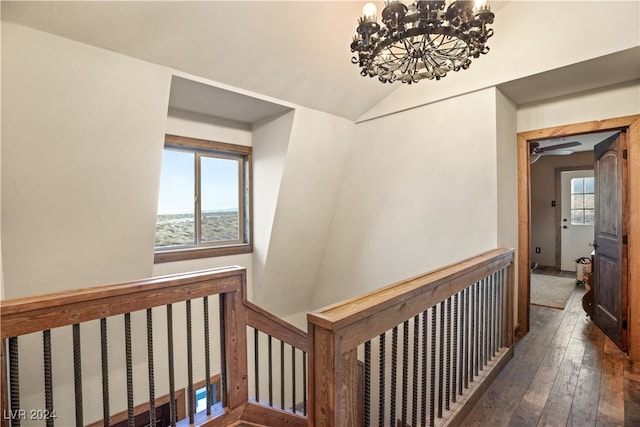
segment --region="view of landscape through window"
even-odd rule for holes
[[[588,177],[586,178],[575,178],[571,179],[571,225],[593,225],[595,222],[595,206],[594,183],[594,177]]]
[[[241,237],[239,216],[240,212],[240,192],[239,187],[240,159],[201,154],[191,151],[166,148],[164,152],[163,158],[156,230],[155,247],[193,246],[201,244],[239,241]],[[196,214],[199,203],[201,227],[199,239],[196,227]],[[199,164],[199,177],[195,174]]]

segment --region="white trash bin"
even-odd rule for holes
[[[591,272],[591,261],[588,257],[583,257],[576,260],[576,279],[578,284],[584,285],[587,280],[588,276]]]

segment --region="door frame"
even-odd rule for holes
[[[529,142],[565,136],[604,131],[627,130],[628,168],[629,173],[628,182],[629,205],[627,206],[629,222],[628,249],[628,260],[640,259],[640,114],[628,116],[559,126],[517,133],[518,217],[518,242],[517,315],[515,331],[517,337],[523,337],[530,330],[530,271],[531,259],[530,252],[531,192],[530,159]],[[629,348],[628,355],[631,360],[640,361],[640,263],[629,262],[628,325]]]

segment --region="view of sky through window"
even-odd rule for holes
[[[194,180],[195,154],[191,152],[166,149],[164,153],[161,176],[162,180],[160,187],[158,214],[162,214],[194,213]],[[238,188],[238,160],[207,157],[203,157],[201,167],[202,211],[225,211],[238,210],[239,201]]]
[[[161,179],[158,208],[158,214],[194,213],[194,160],[195,154],[189,152],[170,150],[164,150],[164,154],[162,164]]]
[[[228,159],[208,157],[202,157],[201,162],[201,182],[202,206],[201,208],[203,212],[214,211],[237,211],[239,207],[238,179],[239,169],[239,161],[235,159]]]

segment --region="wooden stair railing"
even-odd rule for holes
[[[297,328],[249,301],[245,301],[249,334],[253,336],[253,341],[248,340],[254,347],[248,352],[254,355],[253,365],[249,364],[253,379],[250,396],[251,404],[269,407],[276,410],[280,419],[266,418],[275,414],[273,410],[269,412],[261,411],[246,411],[243,420],[271,426],[307,425],[308,400],[307,393],[307,333]],[[266,369],[268,381],[262,382],[259,373]],[[261,338],[267,341],[265,346],[260,346]],[[266,359],[263,355],[266,346]],[[278,342],[274,347],[274,340]]]
[[[98,420],[101,425],[117,424],[120,419],[113,414],[124,412],[127,425],[133,426],[140,410],[148,411],[147,423],[155,425],[157,404],[167,402],[170,425],[198,425],[219,426],[248,424],[307,426],[307,417],[302,413],[249,400],[249,383],[253,382],[248,365],[248,328],[276,338],[306,363],[306,337],[303,332],[246,301],[246,273],[244,268],[229,267],[104,286],[2,301],[0,305],[1,360],[2,426],[17,426],[37,423],[84,426]],[[200,382],[206,386],[206,411],[195,412],[195,385]],[[212,378],[219,383],[221,402],[215,403],[211,385]],[[186,402],[179,402],[184,394]]]
[[[513,249],[497,249],[434,271],[319,310],[308,314],[310,391],[309,426],[415,426],[460,424],[468,410],[513,354]],[[360,364],[364,364],[363,397],[359,396],[358,377]]]
[[[465,404],[472,403],[513,353],[513,250],[496,250],[308,314],[309,335],[246,300],[246,271],[237,266],[4,301],[0,302],[2,425],[16,426],[46,419],[45,425],[71,425],[116,424],[122,416],[132,426],[142,410],[148,410],[148,421],[154,424],[155,404],[168,404],[170,425],[184,425],[343,426],[378,425],[425,426],[460,422],[465,413]],[[207,411],[195,411],[194,389],[199,382],[206,385]],[[60,413],[58,403],[76,398],[67,413]],[[212,382],[220,387],[220,402],[213,402]],[[100,402],[100,409],[86,401],[95,394]],[[194,337],[204,335],[200,343]]]

